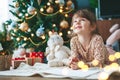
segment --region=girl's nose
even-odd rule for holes
[[[77,24],[80,24],[81,21],[79,20],[77,20]]]

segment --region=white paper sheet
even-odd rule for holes
[[[73,70],[67,67],[48,67],[48,65],[46,64],[41,63],[37,63],[33,66],[30,66],[24,63],[23,63],[16,69],[4,71],[0,71],[0,75],[3,76],[33,76],[37,74],[38,74],[43,77],[47,77],[58,78],[66,78],[81,79],[85,79],[98,73],[102,70],[98,68],[91,68],[88,70]],[[97,79],[97,75],[96,77],[93,78],[96,79]]]

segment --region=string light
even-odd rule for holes
[[[27,18],[28,14],[28,13],[26,13],[25,15]]]
[[[63,35],[61,31],[59,34],[61,37]]]
[[[68,17],[68,14],[65,14],[65,17]]]
[[[71,31],[66,32],[69,34],[71,34]]]
[[[109,59],[110,61],[114,61],[115,60],[115,56],[113,55],[109,55]]]
[[[93,66],[97,66],[99,63],[99,61],[97,60],[93,60],[92,63]]]
[[[60,9],[59,12],[62,13],[63,11],[64,10]]]
[[[116,52],[115,54],[115,58],[118,59],[120,58],[120,52]]]
[[[45,39],[45,36],[43,35],[40,37],[43,39]]]
[[[52,35],[52,31],[50,31],[48,32],[49,36]]]
[[[103,72],[102,71],[99,75],[98,80],[107,80],[109,76],[107,73]]]
[[[58,4],[59,2],[60,1],[56,0],[55,3]]]
[[[34,35],[32,32],[31,36],[33,37]]]
[[[55,25],[57,24],[53,24],[53,27],[57,26]]]
[[[27,41],[27,37],[24,37],[24,41]]]
[[[49,7],[51,5],[49,1],[47,4]]]
[[[78,63],[78,67],[82,68],[85,64],[83,61],[79,61]]]
[[[40,12],[43,12],[45,10],[42,8],[41,7]]]
[[[17,41],[20,41],[20,38],[16,38]]]

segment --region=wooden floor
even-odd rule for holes
[[[48,78],[36,77],[9,77],[11,76],[8,77],[4,76],[0,76],[0,80],[74,80],[72,79],[62,79],[64,78],[60,79],[61,78],[57,79],[59,78]],[[86,80],[84,79],[78,79],[81,80]],[[75,80],[76,80],[76,79],[75,78]]]

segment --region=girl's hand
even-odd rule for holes
[[[69,67],[72,69],[76,70],[77,68],[78,70],[78,63],[79,59],[76,57],[74,57],[70,59]]]
[[[70,68],[74,70],[80,69],[79,68],[77,62],[73,62],[70,64]]]

